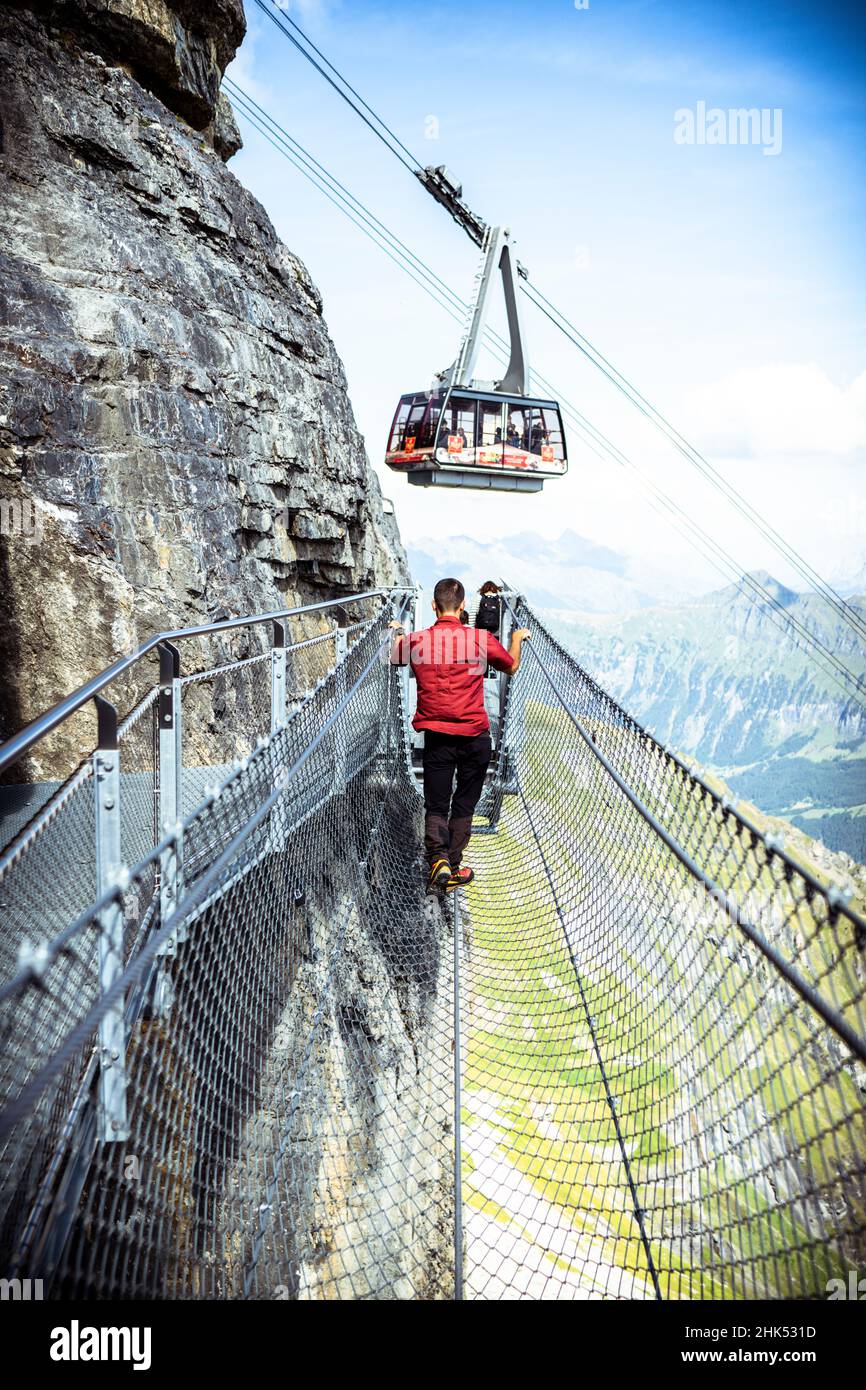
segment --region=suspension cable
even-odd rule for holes
[[[530,300],[639,411],[646,419],[662,432],[674,446],[741,515],[760,531],[762,535],[830,605],[840,618],[854,628],[859,635],[866,637],[866,619],[835,590],[805,559],[728,481],[694,446],[690,444],[660,412],[616,369],[536,286],[523,282],[520,287]]]
[[[462,1144],[462,1046],[461,975],[461,938],[463,930],[460,906],[460,888],[453,893],[453,914],[452,921],[453,943],[453,1013],[454,1137],[453,1168],[454,1194],[454,1301],[462,1301],[464,1296]]]
[[[792,630],[830,668],[826,672],[846,697],[852,694],[866,705],[866,684],[837,657],[796,615],[792,615],[754,575],[744,574],[741,565],[670,497],[541,375],[533,370],[532,377],[559,400],[566,415],[596,456],[603,459],[596,445],[600,445],[607,457],[636,475],[644,489],[661,503],[656,509],[675,529],[751,602],[767,604],[767,614],[786,638],[792,639]],[[468,305],[416,254],[237,84],[226,79],[243,115],[277,152],[282,154],[400,268],[406,272],[456,322],[462,322]],[[503,338],[489,327],[485,337],[502,361],[507,349]],[[680,517],[689,531],[677,523]]]
[[[866,619],[834,589],[776,529],[670,423],[574,326],[539,289],[525,283],[520,286],[530,300],[587,358],[674,446],[699,472],[797,571],[805,581],[821,595],[837,615],[861,637],[866,637]],[[398,159],[415,176],[423,170],[420,162],[392,130],[312,41],[295,21],[273,12],[274,0],[255,0],[258,6]],[[313,51],[308,51],[280,20],[285,20]],[[318,56],[334,76],[329,75],[312,54]],[[473,241],[477,237],[465,226]]]
[[[413,173],[422,167],[403,143],[312,42],[298,24],[281,11],[262,0],[255,0],[258,7],[355,112],[400,162]],[[298,33],[313,52],[318,55],[343,86],[338,83],[287,28],[287,24]]]
[[[243,115],[274,148],[287,159],[357,226],[397,264],[392,250],[413,264],[399,266],[421,285],[418,274],[429,283],[423,286],[453,318],[461,321],[466,307],[442,280],[359,199],[255,101],[247,92],[229,77],[225,82]],[[440,297],[443,291],[452,303],[443,303]]]

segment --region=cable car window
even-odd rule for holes
[[[525,469],[535,466],[528,450],[530,409],[521,403],[507,401],[505,409],[506,422],[505,433],[504,468]]]
[[[452,395],[449,399],[443,414],[438,440],[437,455],[444,461],[465,461],[465,453],[475,448],[475,424],[476,404],[474,400]]]
[[[543,466],[553,469],[557,472],[565,472],[565,449],[560,416],[557,410],[547,407],[542,409],[546,437],[543,442],[542,454]]]
[[[416,437],[416,449],[422,449],[433,448],[441,407],[441,396],[434,395],[430,397],[426,404],[424,412],[418,425]]]
[[[528,447],[528,438],[529,432],[528,417],[529,413],[526,408],[508,402],[506,409],[507,418],[505,439],[506,445],[511,448],[525,451]]]
[[[483,401],[479,403],[478,420],[478,436],[479,448],[477,460],[479,465],[502,467],[503,458],[502,405],[500,401]]]
[[[531,410],[530,418],[529,452],[541,460],[543,447],[548,443],[548,431],[542,408],[535,407]]]
[[[405,428],[404,447],[408,450],[413,450],[417,447],[418,435],[426,411],[427,401],[423,397],[420,401],[416,397],[416,401],[412,404]]]
[[[388,447],[388,452],[394,452],[402,449],[406,426],[412,401],[411,398],[403,398],[400,402],[394,421]]]

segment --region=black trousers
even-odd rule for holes
[[[473,736],[439,733],[426,730],[423,758],[425,813],[425,851],[430,865],[438,858],[448,859],[454,869],[459,867],[463,853],[470,839],[473,814],[481,794],[492,748],[489,732]]]

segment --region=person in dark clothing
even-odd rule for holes
[[[424,732],[425,851],[429,868],[428,891],[464,886],[473,879],[473,871],[460,862],[470,839],[473,814],[482,791],[491,753],[489,722],[483,697],[484,676],[488,663],[511,677],[519,668],[523,641],[531,635],[525,628],[514,632],[508,652],[490,632],[463,624],[465,589],[458,579],[448,578],[437,582],[432,603],[437,622],[430,628],[395,638],[390,659],[398,664],[410,663],[417,682],[417,706],[412,726]]]
[[[486,581],[479,590],[479,601],[475,621],[476,627],[485,629],[498,637],[500,632],[502,620],[502,603],[500,586],[493,581]]]
[[[475,626],[488,632],[501,641],[503,610],[503,601],[500,587],[494,580],[484,582],[479,590],[479,597],[475,620]],[[495,747],[499,738],[503,693],[497,669],[489,664],[485,672],[484,699],[490,722],[490,733]]]
[[[530,452],[536,455],[540,455],[543,445],[549,441],[549,433],[540,424],[536,423],[532,425],[530,445]]]

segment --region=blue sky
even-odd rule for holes
[[[857,7],[770,3],[663,3],[659,0],[540,0],[536,3],[386,4],[309,0],[284,6],[425,165],[444,163],[462,179],[466,199],[486,220],[510,225],[532,279],[818,568],[839,581],[866,562],[866,363],[864,24]],[[245,145],[230,167],[264,204],[287,245],[303,259],[323,294],[326,319],[346,368],[356,416],[407,540],[470,532],[482,538],[531,528],[554,537],[567,527],[630,555],[636,576],[677,575],[695,586],[716,586],[721,578],[652,509],[629,473],[599,461],[572,439],[570,476],[531,499],[418,491],[380,466],[384,441],[398,394],[424,387],[457,353],[458,327],[241,119]],[[249,32],[230,74],[462,295],[468,297],[477,264],[476,248],[249,0]],[[742,563],[793,578],[775,554],[529,305],[524,312],[532,361]],[[676,111],[754,107],[780,112],[781,149],[768,155],[759,144],[683,145],[674,140]]]

